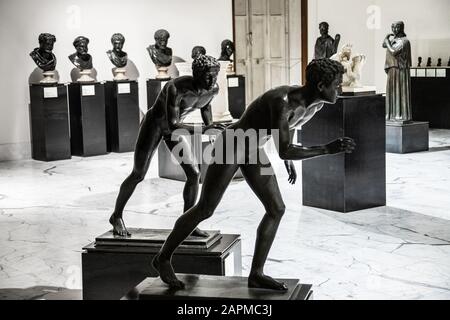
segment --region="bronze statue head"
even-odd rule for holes
[[[114,33],[111,38],[111,42],[113,46],[113,50],[117,52],[118,52],[122,51],[125,40],[125,37],[120,33]]]
[[[324,36],[328,35],[329,29],[329,24],[326,22],[321,22],[319,25],[319,30],[321,35]]]
[[[327,58],[322,59],[316,59],[310,62],[306,69],[306,86],[311,88],[316,91],[320,99],[325,102],[334,104],[337,100],[337,99],[343,79],[343,75],[345,71],[341,63]]]
[[[392,24],[392,31],[396,38],[397,37],[406,37],[406,35],[404,31],[405,26],[403,21],[397,21]]]
[[[88,53],[88,49],[89,39],[83,36],[79,36],[74,40],[73,45],[76,49],[78,55],[81,56],[85,55]]]
[[[44,51],[49,53],[52,52],[54,45],[55,41],[56,43],[56,38],[54,35],[47,33],[42,33],[39,35],[38,42],[39,40],[40,49]]]
[[[155,44],[158,49],[164,49],[166,48],[168,43],[168,39],[170,38],[170,35],[168,31],[163,29],[159,29],[154,33]]]
[[[218,75],[220,70],[220,65],[218,61],[213,57],[206,55],[200,55],[194,60],[192,64],[193,76],[195,80],[199,85],[203,89],[209,90],[213,89],[216,84]]]

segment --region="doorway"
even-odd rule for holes
[[[307,59],[304,55],[307,51],[306,46],[307,40],[304,28],[306,24],[304,20],[307,13],[304,0],[233,0],[234,34],[235,48],[235,69],[238,74],[246,75],[246,100],[248,104],[269,89],[282,85],[301,85],[304,65]]]

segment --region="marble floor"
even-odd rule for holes
[[[283,164],[274,154],[270,155],[274,165],[287,209],[267,263],[266,272],[277,277],[300,278],[302,282],[314,284],[315,299],[450,299],[450,130],[433,130],[430,135],[431,151],[405,155],[387,154],[387,194],[388,206],[346,214],[327,211],[302,206],[301,179],[294,187],[288,183]],[[127,153],[46,163],[32,160],[0,163],[0,299],[76,299],[81,297],[81,248],[109,229],[108,221],[120,184],[131,169],[133,154]],[[171,228],[182,209],[183,183],[157,178],[157,158],[155,157],[146,179],[136,190],[126,209],[125,218],[129,226],[155,228]],[[244,181],[235,181],[228,189],[214,216],[200,225],[204,229],[219,229],[224,233],[238,233],[242,235],[244,275],[249,271],[255,238],[255,231],[264,211],[262,206]],[[301,163],[297,163],[297,171],[301,174]]]

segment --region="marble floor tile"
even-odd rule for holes
[[[450,130],[432,130],[430,134],[430,151],[405,155],[387,154],[387,206],[345,214],[302,206],[301,163],[296,164],[300,178],[295,186],[290,185],[282,162],[274,153],[270,154],[287,209],[267,262],[266,272],[275,277],[299,278],[302,282],[314,284],[315,299],[450,299]],[[50,299],[54,298],[77,299],[81,298],[81,248],[109,229],[108,221],[121,183],[131,170],[133,154],[126,153],[45,163],[31,160],[0,163],[0,299]],[[171,228],[182,211],[183,204],[182,195],[183,183],[157,178],[157,157],[155,157],[146,179],[137,188],[126,208],[124,216],[127,226],[147,228]],[[253,252],[256,229],[265,210],[244,181],[233,181],[213,217],[201,224],[202,229],[218,229],[225,233],[241,233],[244,274],[248,273]]]

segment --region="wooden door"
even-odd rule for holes
[[[301,0],[234,0],[235,33],[236,57],[236,73],[246,75],[247,99],[248,103],[269,89],[282,85],[293,84],[300,84],[301,72],[301,38],[300,34],[301,22]]]

